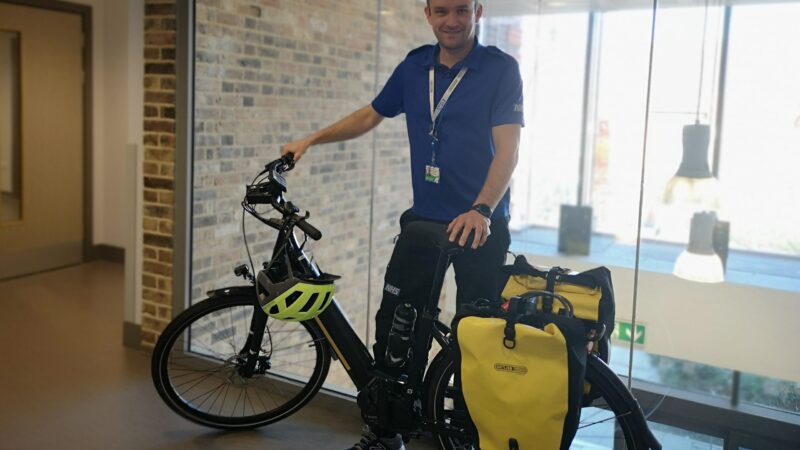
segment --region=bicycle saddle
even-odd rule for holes
[[[466,249],[471,250],[472,241],[475,233],[471,232],[464,247],[458,246],[458,239],[454,242],[449,242],[449,236],[447,232],[447,224],[422,220],[416,220],[405,225],[403,232],[415,245],[426,246],[434,246],[444,252],[451,254],[458,253]]]

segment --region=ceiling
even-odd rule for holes
[[[653,8],[653,0],[479,0],[484,6],[484,13],[492,17],[526,15],[541,13],[553,13],[594,10],[601,11],[629,9]],[[704,6],[707,2],[709,6],[775,3],[800,3],[800,0],[658,0],[658,7]]]

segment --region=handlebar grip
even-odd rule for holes
[[[314,240],[318,240],[321,239],[322,235],[321,231],[316,228],[304,219],[302,218],[297,222],[297,226],[307,235]]]
[[[265,167],[265,171],[269,171],[274,170],[280,174],[289,171],[293,169],[295,164],[294,157],[294,153],[287,153],[279,158],[268,163]]]

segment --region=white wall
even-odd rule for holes
[[[135,220],[135,192],[134,177],[130,176],[136,168],[128,166],[126,153],[130,142],[141,146],[142,135],[143,69],[143,0],[73,0],[74,3],[92,6],[93,36],[92,74],[93,80],[93,133],[92,137],[93,153],[93,244],[106,244],[127,249],[131,244],[129,224]]]
[[[105,244],[126,249],[125,321],[139,323],[141,309],[136,300],[141,297],[136,292],[140,276],[138,256],[141,252],[138,226],[141,221],[138,217],[141,202],[136,202],[141,190],[138,172],[143,132],[144,0],[71,0],[75,3],[92,6],[92,18],[93,136],[93,171],[92,176],[93,234],[92,245]]]

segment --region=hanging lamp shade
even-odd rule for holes
[[[710,140],[710,126],[696,122],[695,124],[683,126],[683,151],[681,163],[677,171],[667,184],[663,197],[663,203],[667,205],[674,205],[691,209],[695,211],[715,210],[719,209],[719,186],[709,167],[708,158],[708,152]]]
[[[681,278],[697,282],[716,283],[724,281],[724,271],[721,259],[713,250],[713,234],[715,225],[717,221],[716,214],[712,212],[700,212],[694,214],[691,220],[690,235],[688,247],[678,256],[672,273]]]

